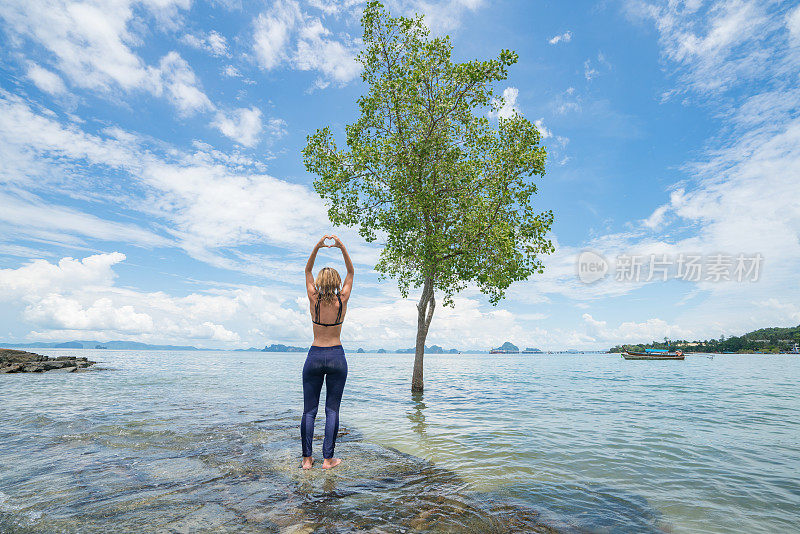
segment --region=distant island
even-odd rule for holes
[[[306,352],[310,349],[307,347],[289,346],[281,344],[271,344],[260,351],[265,352]]]
[[[654,341],[648,344],[632,344],[620,345],[610,348],[608,352],[614,353],[628,350],[637,351],[642,351],[648,348],[655,349],[679,349],[687,353],[692,352],[715,353],[793,353],[797,351],[800,344],[800,325],[786,328],[776,327],[759,329],[740,336],[725,337],[724,335],[717,339],[691,341],[683,340],[670,341],[668,345],[666,340],[662,342]]]
[[[388,353],[397,354],[414,354],[416,350],[415,348],[408,348],[392,350],[389,350],[382,348],[375,350],[366,350],[360,347],[355,352],[360,354],[365,353],[373,353],[384,354]],[[445,349],[437,345],[425,346],[425,354],[459,354],[463,352],[472,352],[481,353],[485,351],[461,351],[455,348]]]
[[[441,347],[437,345],[433,345],[429,346],[425,346],[425,354],[457,354],[461,352],[454,348],[446,350]],[[408,348],[406,349],[399,349],[394,352],[398,353],[415,353],[417,349],[413,348]]]
[[[519,348],[515,345],[508,341],[507,341],[500,346],[501,347],[491,349],[490,353],[495,354],[515,354],[520,352]]]

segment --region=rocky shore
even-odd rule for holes
[[[20,350],[0,348],[0,373],[39,372],[51,371],[66,372],[72,372],[83,370],[96,363],[89,360],[85,357],[63,356],[52,358],[45,356]]]

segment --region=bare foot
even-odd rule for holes
[[[305,469],[311,469],[315,460],[311,457],[303,457],[302,468]]]
[[[324,459],[322,467],[324,469],[329,469],[334,467],[340,464],[342,460],[338,458],[331,458],[329,459]]]

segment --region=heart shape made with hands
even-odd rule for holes
[[[334,238],[330,237],[325,237],[324,242],[323,240],[324,245],[328,247],[332,247],[336,244],[336,240]],[[333,242],[330,244],[328,244],[328,241],[329,239]]]

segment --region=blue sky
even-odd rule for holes
[[[356,99],[364,90],[354,58],[360,47],[359,0],[254,2],[171,0],[88,2],[10,0],[0,6],[3,39],[0,108],[0,341],[104,340],[119,339],[225,348],[306,343],[312,338],[301,269],[318,236],[336,231],[347,243],[359,271],[342,340],[348,348],[412,347],[416,323],[415,296],[403,301],[393,281],[380,281],[372,270],[380,245],[364,243],[351,228],[332,228],[299,155],[308,133],[329,124],[338,135],[357,115]],[[707,338],[739,334],[758,327],[800,324],[800,78],[800,8],[787,1],[664,2],[639,1],[559,2],[460,0],[393,0],[386,5],[395,13],[423,12],[433,33],[452,35],[457,61],[491,57],[508,47],[521,56],[506,81],[496,86],[496,109],[479,110],[494,119],[518,112],[537,123],[548,151],[547,174],[539,180],[538,208],[556,213],[552,236],[558,250],[545,260],[546,272],[509,288],[507,299],[494,308],[474,287],[457,296],[455,308],[438,308],[427,341],[449,347],[482,350],[506,341],[543,348],[605,348],[614,344],[664,338]],[[578,279],[577,260],[581,251],[593,251],[608,261],[607,277],[589,284]],[[705,270],[699,280],[676,279],[679,256],[698,256]],[[623,256],[640,258],[644,275],[638,280],[617,280]],[[760,256],[759,273],[736,281],[731,263]],[[669,276],[646,280],[652,254],[670,264]],[[722,255],[730,280],[710,275],[714,255]],[[318,260],[342,268],[341,259],[327,249]]]

